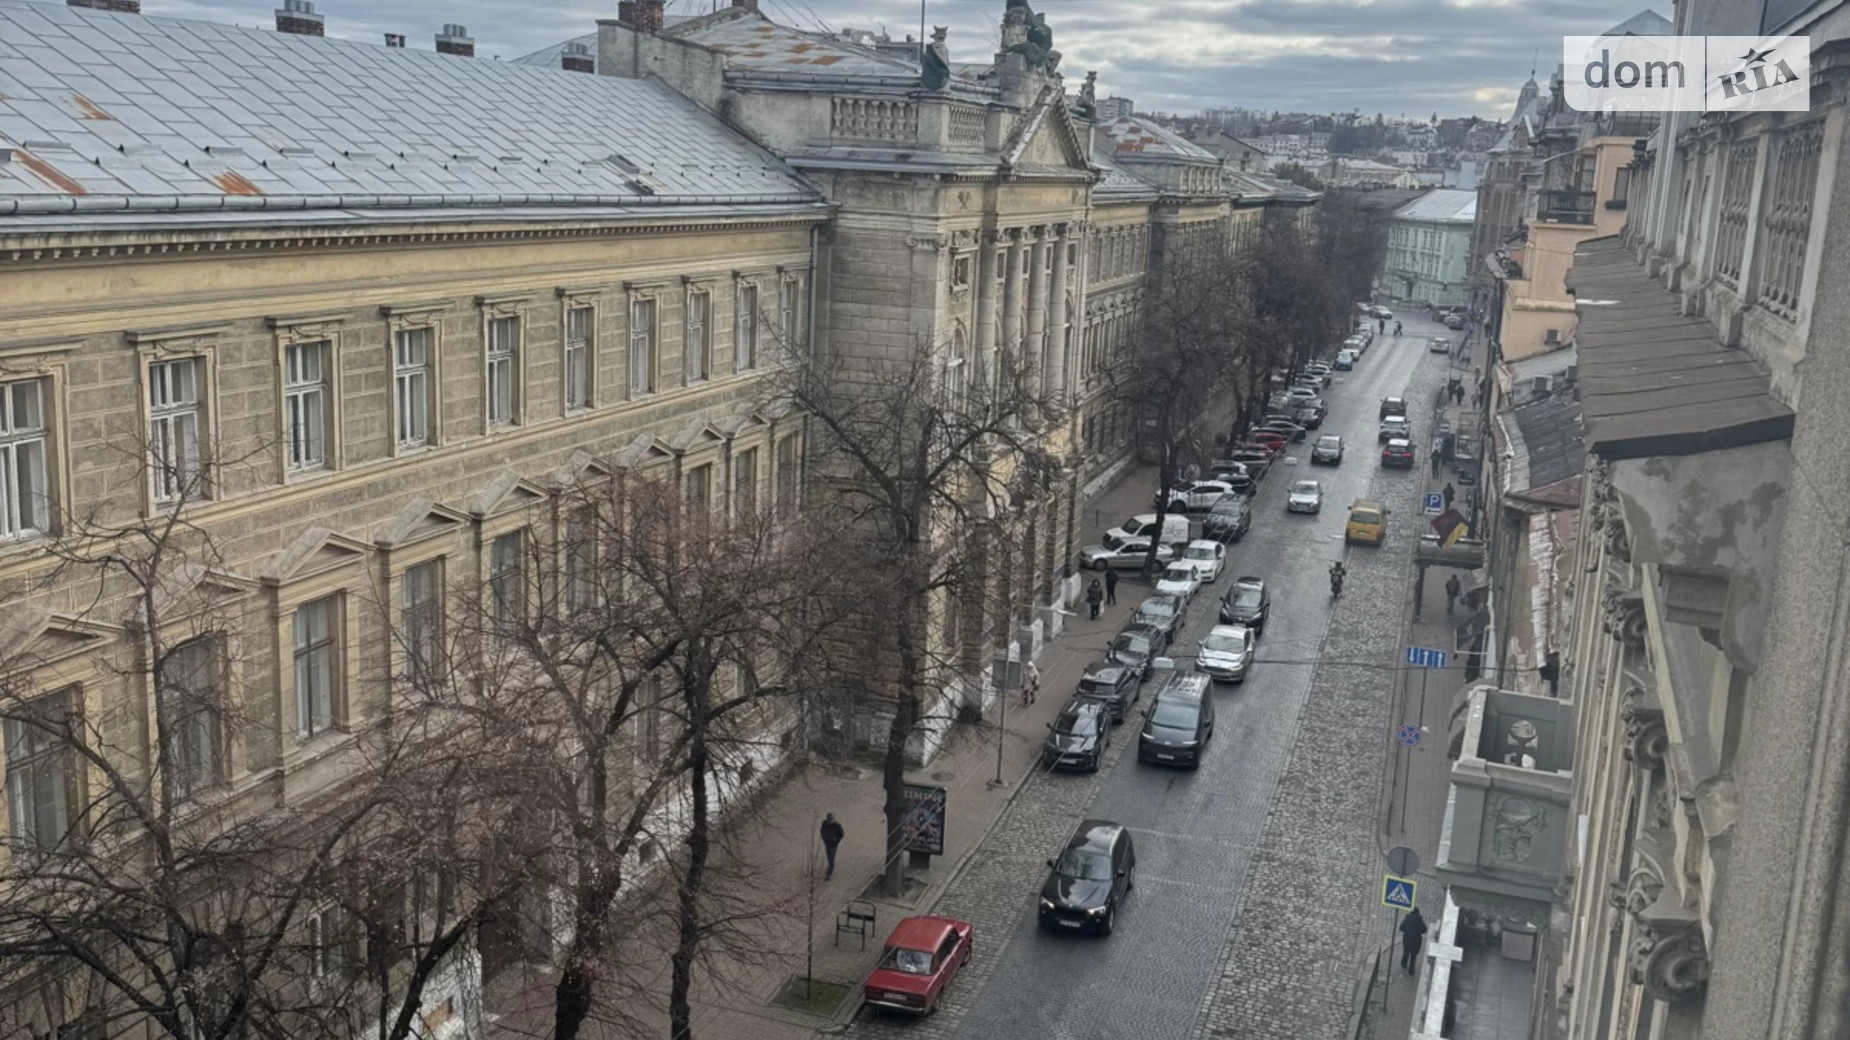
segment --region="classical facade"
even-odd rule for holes
[[[1840,446],[1847,367],[1837,346],[1850,326],[1850,306],[1830,281],[1850,245],[1843,139],[1846,88],[1844,6],[1744,8],[1698,2],[1677,8],[1679,33],[1808,35],[1813,49],[1809,112],[1709,115],[1670,112],[1634,158],[1623,234],[1581,242],[1567,280],[1579,307],[1575,338],[1590,465],[1572,577],[1573,641],[1561,664],[1561,693],[1576,703],[1575,809],[1580,826],[1558,919],[1548,1035],[1576,1040],[1615,1037],[1811,1040],[1850,1034],[1842,848],[1850,832],[1850,759],[1840,741],[1847,702],[1839,666],[1846,553],[1841,535],[1850,471]]]
[[[1434,189],[1396,209],[1389,227],[1386,258],[1380,284],[1390,298],[1440,306],[1462,305],[1469,302],[1466,263],[1477,197],[1475,192],[1450,189]]]

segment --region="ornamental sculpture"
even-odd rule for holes
[[[1630,975],[1632,982],[1643,986],[1647,994],[1656,1000],[1675,1003],[1700,993],[1706,986],[1710,971],[1710,964],[1701,930],[1695,926],[1675,928],[1661,932],[1654,926],[1641,923],[1638,940],[1632,952]]]
[[[1034,13],[1026,0],[1007,0],[1002,31],[1005,53],[1022,55],[1029,67],[1051,72],[1058,66],[1061,56],[1053,47],[1053,35],[1044,15]]]
[[[1662,767],[1668,748],[1668,734],[1663,711],[1658,707],[1654,696],[1641,685],[1635,682],[1628,685],[1625,694],[1627,702],[1621,712],[1625,735],[1624,757],[1646,771],[1654,771]]]
[[[1521,797],[1506,797],[1495,810],[1493,854],[1499,859],[1517,862],[1527,861],[1532,854],[1536,840],[1546,827],[1548,814],[1545,806]]]
[[[948,27],[934,27],[930,44],[924,49],[921,70],[921,82],[924,89],[934,91],[943,89],[948,83],[951,77],[951,70],[946,40]]]

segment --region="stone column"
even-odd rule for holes
[[[1001,253],[1005,266],[1005,276],[1000,353],[1003,363],[1012,367],[1021,363],[1022,313],[1022,258],[1025,250],[1019,229],[1005,231],[1004,246]]]
[[[986,231],[978,235],[976,272],[975,317],[976,341],[973,363],[976,378],[983,385],[993,385],[995,368],[996,324],[995,287],[997,275],[996,266],[998,257],[995,233]]]
[[[1067,326],[1068,318],[1066,305],[1068,266],[1066,253],[1068,248],[1065,226],[1055,224],[1049,235],[1054,261],[1048,300],[1048,354],[1046,387],[1048,395],[1063,411],[1070,397],[1067,388],[1067,374],[1070,344]]]
[[[1026,370],[1026,390],[1030,398],[1038,398],[1043,388],[1042,378],[1046,345],[1047,277],[1048,236],[1047,229],[1037,229],[1032,238],[1028,278],[1027,328],[1024,362]]]

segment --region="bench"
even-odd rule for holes
[[[837,915],[835,945],[839,946],[842,933],[856,934],[859,939],[861,949],[865,949],[865,942],[868,935],[873,932],[876,923],[877,909],[872,902],[864,900],[853,900]]]

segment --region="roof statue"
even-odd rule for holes
[[[1026,0],[1007,0],[1002,29],[1003,53],[1021,54],[1030,68],[1036,68],[1051,72],[1056,68],[1061,56],[1052,46],[1053,35],[1044,15],[1034,13]]]
[[[940,90],[948,83],[952,76],[946,40],[947,27],[934,27],[931,41],[924,49],[921,66],[921,79],[924,89],[933,91]]]
[[[1088,71],[1073,107],[1074,117],[1087,121],[1096,121],[1096,85],[1097,71]]]

